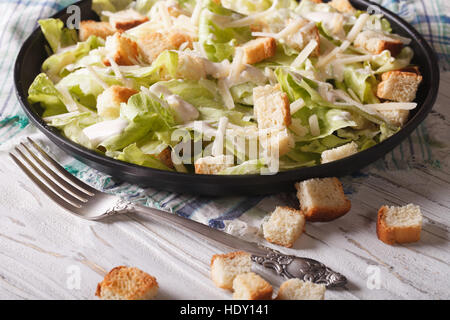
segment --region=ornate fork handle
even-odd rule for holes
[[[344,286],[347,282],[346,277],[341,274],[334,271],[317,261],[309,258],[301,258],[296,256],[286,255],[274,251],[270,251],[265,255],[252,255],[252,261],[263,266],[274,270],[278,274],[286,278],[298,278],[302,280],[317,283],[324,284],[328,287],[337,287]]]
[[[252,256],[252,261],[265,267],[272,269],[278,274],[286,278],[298,278],[307,281],[324,284],[328,287],[336,287],[346,285],[347,279],[343,275],[332,270],[316,260],[284,254],[256,244],[248,242],[194,221],[180,217],[175,214],[171,214],[152,209],[135,204],[126,200],[119,199],[104,215],[110,215],[137,212],[148,214],[154,218],[179,227],[183,229],[192,231],[207,241],[233,248],[235,250],[243,250],[249,252]]]

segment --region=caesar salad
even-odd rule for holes
[[[348,0],[335,0],[325,3],[317,0],[208,0],[93,0],[93,10],[99,14],[100,21],[81,21],[77,29],[68,29],[60,19],[39,20],[39,24],[48,44],[49,57],[42,64],[42,71],[30,86],[28,100],[37,108],[48,125],[57,128],[71,141],[115,159],[156,169],[199,174],[256,174],[276,163],[276,170],[289,170],[338,160],[374,146],[393,135],[406,124],[411,109],[418,107],[414,100],[422,78],[418,67],[410,64],[414,53],[408,45],[411,40],[393,33],[390,24],[381,14],[364,12],[354,8]]]

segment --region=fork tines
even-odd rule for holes
[[[69,209],[79,208],[98,192],[94,189],[73,176],[68,172],[57,162],[46,153],[38,144],[28,137],[28,143],[22,143],[14,149],[17,154],[9,153],[13,160],[32,181],[48,196],[64,208]],[[36,155],[37,153],[42,159]]]

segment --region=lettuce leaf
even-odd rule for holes
[[[280,159],[280,169],[291,169],[299,167],[308,166],[312,166],[320,163],[320,154],[316,153],[309,152],[305,152],[300,150],[298,145],[296,143],[296,147],[290,151],[285,156]]]
[[[162,82],[161,83],[173,93],[179,96],[184,100],[191,104],[197,108],[203,107],[212,108],[223,108],[224,104],[220,95],[218,91],[216,82],[211,80],[194,81],[190,80],[183,80],[173,80]]]
[[[134,1],[132,0],[92,0],[92,10],[96,12],[98,16],[103,20],[101,21],[108,21],[108,17],[103,15],[102,12],[104,11],[115,12],[123,10],[129,7],[129,5]]]
[[[178,64],[178,53],[174,51],[170,51],[166,50],[161,53],[153,62],[150,66],[146,66],[138,68],[129,69],[125,69],[121,71],[123,75],[127,78],[133,79],[138,87],[143,86],[147,87],[159,81],[163,81],[177,78]]]
[[[336,10],[332,7],[326,3],[317,3],[311,0],[301,0],[299,4],[294,10],[297,14],[304,15],[311,12],[335,12]]]
[[[245,121],[243,116],[251,116],[253,113],[253,109],[238,105],[235,109],[231,110],[206,107],[198,107],[200,114],[199,120],[212,121],[218,121],[222,117],[227,117],[230,123],[240,126],[245,126],[254,125],[254,123],[250,121]]]
[[[253,105],[253,90],[257,85],[251,82],[247,82],[231,87],[230,90],[231,94],[235,103],[238,103],[246,105]]]
[[[384,124],[394,131],[397,128],[387,123],[386,123],[382,117],[378,115],[368,113],[354,105],[335,105],[327,101],[325,101],[315,89],[318,86],[314,82],[304,77],[301,80],[294,76],[289,72],[281,68],[277,68],[275,73],[283,91],[287,94],[291,102],[300,98],[305,101],[305,105],[312,109],[315,106],[320,106],[335,109],[333,110],[348,111],[351,115],[356,114],[371,122],[379,125]],[[344,113],[336,116],[344,118],[344,119],[349,117]],[[358,124],[351,120],[355,123],[349,126],[357,126]],[[293,116],[295,117],[301,111],[299,111]],[[304,118],[301,122],[304,123]]]
[[[89,54],[90,51],[104,45],[104,40],[95,36],[91,36],[84,42],[79,42],[75,48],[64,51],[60,53],[55,54],[51,56],[45,60],[42,66],[42,70],[48,75],[50,79],[55,82],[59,81],[62,76],[61,72],[67,65],[72,64],[79,60],[81,58]]]
[[[59,19],[52,19],[47,19],[39,20],[38,22],[44,35],[52,50],[54,54],[60,49],[76,44],[78,40],[77,33],[76,29],[69,29],[64,27],[64,23]]]
[[[319,106],[313,107],[304,107],[294,114],[292,118],[300,119],[302,126],[309,128],[309,132],[305,135],[300,137],[296,135],[295,140],[298,141],[309,141],[317,139],[324,138],[330,135],[335,131],[342,128],[356,126],[356,124],[345,110],[335,109]],[[309,124],[309,119],[312,115],[316,115],[318,119],[320,131],[320,134],[316,136],[312,136]]]
[[[79,69],[70,74],[62,79],[56,86],[58,88],[63,87],[67,89],[80,103],[90,108],[95,110],[96,106],[96,99],[104,90],[103,86],[94,78],[92,76],[87,69]],[[98,72],[99,77],[105,82],[109,85],[120,85],[121,81],[117,80],[114,76],[108,76]]]
[[[160,102],[143,93],[139,93],[130,97],[127,104],[121,104],[121,117],[129,120],[129,124],[122,133],[105,141],[101,145],[108,151],[115,151],[120,150],[133,143],[136,142],[153,131],[161,131],[169,129],[175,125],[174,117],[170,110],[163,107]]]
[[[68,112],[66,107],[62,101],[64,101],[60,93],[56,88],[53,83],[45,73],[40,73],[35,79],[29,88],[28,93],[28,100],[30,104],[39,103],[44,110],[42,117],[47,117],[56,115]]]
[[[97,114],[90,112],[84,112],[75,115],[59,119],[55,119],[49,122],[49,125],[60,129],[67,138],[87,148],[92,149],[96,148],[90,142],[88,138],[84,135],[83,130],[84,129],[101,121],[102,120]]]
[[[389,71],[401,69],[406,67],[410,65],[412,59],[414,54],[413,50],[409,47],[404,47],[396,57],[394,58],[391,56],[390,51],[386,50],[374,58],[371,64],[372,68],[377,74],[382,73]]]
[[[368,72],[364,72],[360,66],[355,64],[356,65],[349,65],[344,68],[344,81],[345,85],[353,91],[357,96],[362,103],[366,104],[375,103],[379,103],[379,101],[375,94],[377,83],[376,77]]]
[[[230,28],[221,28],[214,19],[215,19],[214,15],[223,16],[220,18],[229,17],[231,21],[234,17],[239,18],[243,17],[243,16],[231,10],[225,8],[218,4],[213,0],[207,0],[200,15],[199,28],[199,42],[203,47],[208,59],[215,62],[219,62],[225,59],[231,59],[233,55],[236,45],[252,40],[250,27]]]
[[[264,11],[270,8],[273,2],[272,0],[222,0],[221,2],[224,7],[240,13],[242,14],[249,15],[249,14]]]
[[[218,173],[220,175],[233,175],[258,174],[260,173],[262,168],[265,167],[265,161],[261,159],[257,159],[253,160],[249,160],[235,166],[227,168],[223,170]]]
[[[134,10],[135,10],[144,15],[146,15],[148,14],[150,10],[156,2],[161,1],[159,0],[137,0],[135,1]]]
[[[303,152],[310,153],[317,153],[321,154],[323,151],[341,146],[351,141],[351,139],[347,138],[341,138],[335,135],[331,134],[323,138],[315,140],[311,142],[303,143],[299,144],[298,149]]]
[[[146,154],[134,143],[122,149],[124,150],[115,157],[115,158],[119,160],[139,165],[156,169],[164,170],[173,171],[173,170],[164,165],[162,162],[152,155]]]

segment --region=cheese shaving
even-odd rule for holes
[[[227,24],[226,23],[226,27],[233,28],[242,27],[250,25],[266,17],[267,16],[272,14],[276,10],[276,6],[278,5],[279,0],[275,0],[270,8],[262,12],[254,13],[256,14],[248,15],[247,17],[233,21]]]
[[[292,119],[291,125],[289,127],[290,130],[294,132],[297,136],[301,137],[305,136],[308,132],[308,129],[301,124],[301,120],[299,119]]]
[[[305,103],[303,99],[299,98],[290,104],[290,114],[292,115],[296,113],[299,110],[305,105]]]
[[[57,115],[41,118],[46,122],[50,122],[54,120],[61,119],[65,119],[74,116],[78,115],[81,113],[78,111],[73,111],[75,112],[71,112]]]
[[[117,79],[122,81],[125,86],[131,88],[133,87],[133,82],[131,79],[127,79],[122,73],[120,69],[118,64],[111,58],[109,58],[109,61],[111,65],[111,67]]]
[[[223,147],[226,130],[228,123],[228,118],[226,117],[221,117],[219,120],[218,128],[217,130],[215,139],[212,148],[212,155],[214,156],[218,156],[223,155]]]
[[[298,55],[291,65],[292,67],[297,68],[301,66],[313,51],[314,51],[318,44],[316,40],[312,40],[306,45]]]
[[[233,98],[229,90],[229,88],[226,80],[221,79],[219,80],[218,81],[218,87],[220,94],[221,94],[224,101],[225,106],[229,109],[234,109],[235,107]]]
[[[365,107],[369,107],[378,110],[411,110],[416,108],[417,107],[417,103],[413,103],[395,102],[385,102],[387,103],[371,104],[366,104]]]
[[[320,68],[326,65],[327,64],[336,57],[337,54],[346,50],[350,44],[350,42],[346,40],[342,42],[342,43],[340,46],[335,48],[329,53],[327,55],[320,58],[317,64],[317,67]]]
[[[239,75],[245,66],[243,63],[244,53],[244,49],[240,47],[237,47],[235,51],[235,55],[232,62],[229,75],[227,79],[229,85],[235,84],[237,82]]]
[[[309,122],[310,130],[312,136],[319,136],[320,134],[320,128],[317,115],[313,114],[313,115],[309,117],[308,122]]]
[[[202,10],[203,6],[203,0],[197,0],[197,2],[195,6],[191,17],[191,21],[193,25],[197,26],[199,23],[200,14]]]
[[[88,71],[99,84],[105,89],[109,88],[109,85],[99,77],[98,73],[94,70],[92,66],[86,66],[86,68]]]
[[[358,34],[360,33],[367,21],[370,16],[370,15],[366,13],[362,13],[358,18],[350,31],[347,35],[347,39],[349,42],[353,42]]]

